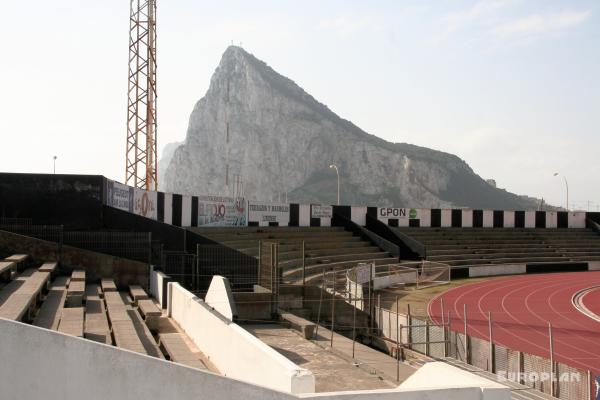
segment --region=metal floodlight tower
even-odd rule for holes
[[[128,83],[126,164],[125,183],[148,190],[157,190],[157,147],[156,134],[157,130],[156,113],[157,98],[156,91],[156,0],[130,0],[129,58]]]

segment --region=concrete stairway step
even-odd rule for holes
[[[448,260],[443,262],[453,267],[458,266],[490,265],[497,264],[517,264],[540,263],[567,262],[571,261],[571,258],[565,257],[543,257],[535,258],[532,257],[528,258],[509,258],[487,259],[454,260]]]
[[[337,255],[325,255],[318,257],[306,258],[306,265],[309,266],[327,264],[334,262],[345,261],[351,261],[357,259],[368,259],[379,258],[383,255],[390,255],[378,249],[377,251],[369,253],[356,253]],[[283,268],[287,269],[295,267],[301,267],[302,263],[302,258],[297,258],[281,261],[280,259],[279,265]]]
[[[305,308],[293,308],[288,310],[288,312],[301,318],[303,318],[309,320],[311,319],[311,313],[312,315],[311,309]]]
[[[501,253],[487,254],[471,253],[457,254],[434,256],[428,256],[426,260],[441,262],[461,260],[477,259],[488,260],[507,258],[518,259],[540,258],[547,257],[559,257],[563,256],[563,253],[555,251],[547,251],[542,253],[528,253],[524,252],[518,253]]]
[[[339,237],[352,236],[352,232],[346,231],[322,232],[287,232],[284,231],[280,232],[249,233],[215,234],[209,234],[203,235],[209,238],[216,241],[252,240],[267,240],[286,239],[307,240],[325,237]]]
[[[189,227],[188,230],[201,234],[231,233],[236,232],[246,233],[261,232],[276,232],[280,231],[291,232],[335,232],[344,231],[344,227],[255,227],[249,226],[247,227]]]
[[[528,247],[506,248],[495,248],[471,249],[467,246],[455,249],[437,250],[428,250],[427,253],[428,257],[433,256],[447,255],[451,255],[472,254],[490,254],[513,253],[523,253],[527,254],[534,253],[543,253],[547,252],[551,248],[547,247],[533,248]]]
[[[301,246],[302,241],[304,241],[306,246],[315,243],[335,243],[344,242],[361,241],[360,237],[349,235],[338,235],[334,236],[326,235],[328,236],[304,238],[280,238],[266,239],[268,238],[258,239],[254,238],[250,239],[231,238],[230,240],[214,240],[220,243],[233,247],[241,247],[246,248],[258,246],[258,242],[276,242],[282,245],[286,245]]]
[[[311,243],[306,243],[305,246],[306,251],[317,250],[340,249],[345,249],[353,247],[365,247],[372,246],[370,242],[360,240],[357,236],[356,239],[351,241],[335,242],[331,242],[323,241]],[[292,244],[279,244],[279,252],[283,253],[291,251],[301,251],[302,246],[300,241]],[[234,247],[236,249],[256,255],[258,254],[258,242],[255,242],[252,247]]]
[[[343,271],[354,266],[359,263],[364,262],[373,262],[377,265],[384,265],[396,263],[399,261],[395,258],[390,257],[374,260],[356,260],[352,263],[348,262],[325,265],[313,266],[309,269],[307,267],[307,275],[306,280],[307,284],[315,284],[319,282],[322,276],[322,272],[324,269],[327,273],[332,270],[339,271]],[[284,270],[284,281],[294,284],[301,284],[302,280],[302,271],[297,269],[286,273]]]
[[[500,244],[496,243],[492,245],[488,243],[477,243],[471,242],[466,244],[462,243],[452,243],[432,245],[433,244],[427,245],[427,250],[447,250],[467,248],[480,249],[487,249],[492,248],[496,249],[501,248],[525,248],[529,247],[536,248],[543,248],[548,246],[540,242],[533,243],[533,242],[512,243],[506,244]]]

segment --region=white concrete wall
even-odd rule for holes
[[[441,227],[451,227],[452,225],[452,221],[451,217],[452,210],[448,209],[442,209],[441,212]]]
[[[84,398],[90,400],[123,399],[167,399],[171,400],[230,399],[258,400],[265,399],[296,399],[296,397],[192,368],[110,346],[17,322],[0,319],[0,331],[2,335],[0,342],[0,384],[3,399],[23,399],[76,400]]]
[[[170,193],[165,193],[164,196],[164,223],[171,224],[172,224],[172,194]]]
[[[557,213],[548,211],[547,213],[546,211],[546,228],[556,228],[557,226]]]
[[[535,220],[536,212],[534,211],[526,211],[525,214],[525,228],[535,228]]]
[[[384,337],[394,340],[399,339],[402,344],[409,344],[409,329],[400,329],[400,325],[404,327],[408,326],[408,319],[407,315],[401,313],[397,314],[393,311],[375,306],[375,314],[378,321],[381,321],[381,329]]]
[[[299,226],[305,227],[309,227],[310,225],[311,213],[311,208],[309,204],[300,204],[299,207]]]
[[[277,390],[292,393],[313,393],[315,389],[315,382],[313,374],[309,371],[296,365],[238,325],[227,320],[211,309],[208,305],[178,284],[171,282],[169,286],[169,303],[168,308],[169,316],[173,318],[223,375]]]
[[[514,228],[515,226],[515,212],[513,211],[504,211],[504,219],[503,224],[504,222],[504,228]]]
[[[586,226],[586,213],[584,212],[572,212],[568,214],[568,227],[571,228],[585,228]]]
[[[410,226],[410,219],[408,218],[403,218],[398,220],[398,226],[401,227],[406,227]]]
[[[591,271],[600,271],[600,261],[589,261],[588,264],[588,270]]]
[[[429,209],[419,209],[417,210],[418,214],[418,218],[420,219],[420,227],[430,227],[431,225],[431,210]]]
[[[150,293],[152,297],[154,297],[163,307],[166,303],[166,299],[163,298],[163,294],[164,280],[168,277],[164,273],[154,270],[153,266],[150,273]]]
[[[187,227],[191,226],[191,210],[192,200],[191,196],[183,195],[182,198],[182,211],[181,226],[183,227]]]
[[[212,279],[205,297],[205,302],[230,321],[237,317],[237,311],[230,285],[228,279],[224,277],[215,275]]]
[[[357,224],[361,226],[366,226],[366,219],[367,207],[357,206],[352,206],[351,209],[351,220]]]
[[[408,272],[406,273],[399,273],[383,276],[376,276],[373,280],[373,289],[378,290],[383,289],[399,283],[416,283],[417,279],[417,275],[416,272]]]
[[[150,279],[149,291],[151,296],[155,298],[158,298],[158,291],[159,293],[158,286],[158,271],[154,270],[154,266],[150,266]]]
[[[347,293],[346,300],[349,301],[351,295],[352,299],[352,304],[356,306],[356,308],[360,310],[364,310],[365,306],[363,302],[363,285],[359,285],[355,282],[351,280],[347,276],[346,281],[346,289]]]
[[[491,210],[483,210],[483,227],[489,228],[487,227],[493,227],[493,211]]]
[[[471,210],[462,210],[462,227],[473,227],[473,211]]]
[[[320,218],[320,226],[323,227],[330,227],[331,225],[331,218]]]
[[[508,264],[506,265],[480,266],[476,267],[469,267],[469,277],[475,277],[498,276],[503,275],[522,274],[526,273],[526,264]]]
[[[432,362],[424,365],[400,385],[400,388],[421,388],[427,386],[434,388],[460,387],[477,386],[481,388],[479,394],[475,393],[471,394],[464,393],[465,398],[480,398],[500,400],[506,400],[510,399],[510,392],[508,388],[500,384],[462,370],[454,367],[442,362]]]
[[[423,367],[397,389],[310,394],[298,396],[255,385],[114,347],[13,321],[0,319],[0,331],[2,335],[0,342],[0,384],[3,399],[20,399],[79,400],[83,397],[87,400],[98,400],[130,398],[134,399],[205,400],[213,399],[234,400],[290,400],[294,399],[349,400],[507,400],[508,390],[490,384],[484,380],[448,366],[444,368]],[[221,348],[222,352],[231,353],[244,361],[247,357],[231,348]],[[261,372],[259,363],[252,365]]]

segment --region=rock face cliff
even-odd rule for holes
[[[207,93],[195,106],[190,118],[186,139],[174,151],[169,161],[158,163],[163,169],[161,187],[165,191],[188,194],[232,194],[236,188],[237,176],[241,177],[245,198],[270,201],[287,196],[289,201],[334,204],[336,200],[336,173],[328,167],[333,163],[339,167],[341,182],[341,204],[419,207],[461,206],[474,208],[513,209],[536,208],[535,201],[494,188],[478,176],[464,161],[453,155],[404,143],[390,143],[363,131],[349,121],[342,119],[294,83],[239,47],[231,46],[225,52],[213,76]]]

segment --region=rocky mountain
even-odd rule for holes
[[[465,162],[454,155],[404,143],[391,143],[365,132],[349,121],[341,118],[307,93],[291,80],[279,74],[263,62],[239,47],[231,46],[225,52],[213,76],[207,94],[196,103],[191,115],[185,142],[175,148],[169,161],[163,160],[158,165],[164,169],[161,190],[190,194],[230,194],[241,185],[236,184],[241,177],[246,198],[269,201],[278,199],[286,192],[289,201],[334,204],[336,200],[336,174],[328,165],[335,163],[340,171],[342,204],[420,207],[462,207],[504,209],[536,209],[536,200],[495,188],[478,176]]]
[[[162,151],[161,157],[159,161],[158,174],[158,182],[160,183],[164,182],[166,170],[171,161],[176,149],[183,143],[179,142],[172,142],[165,145]]]

